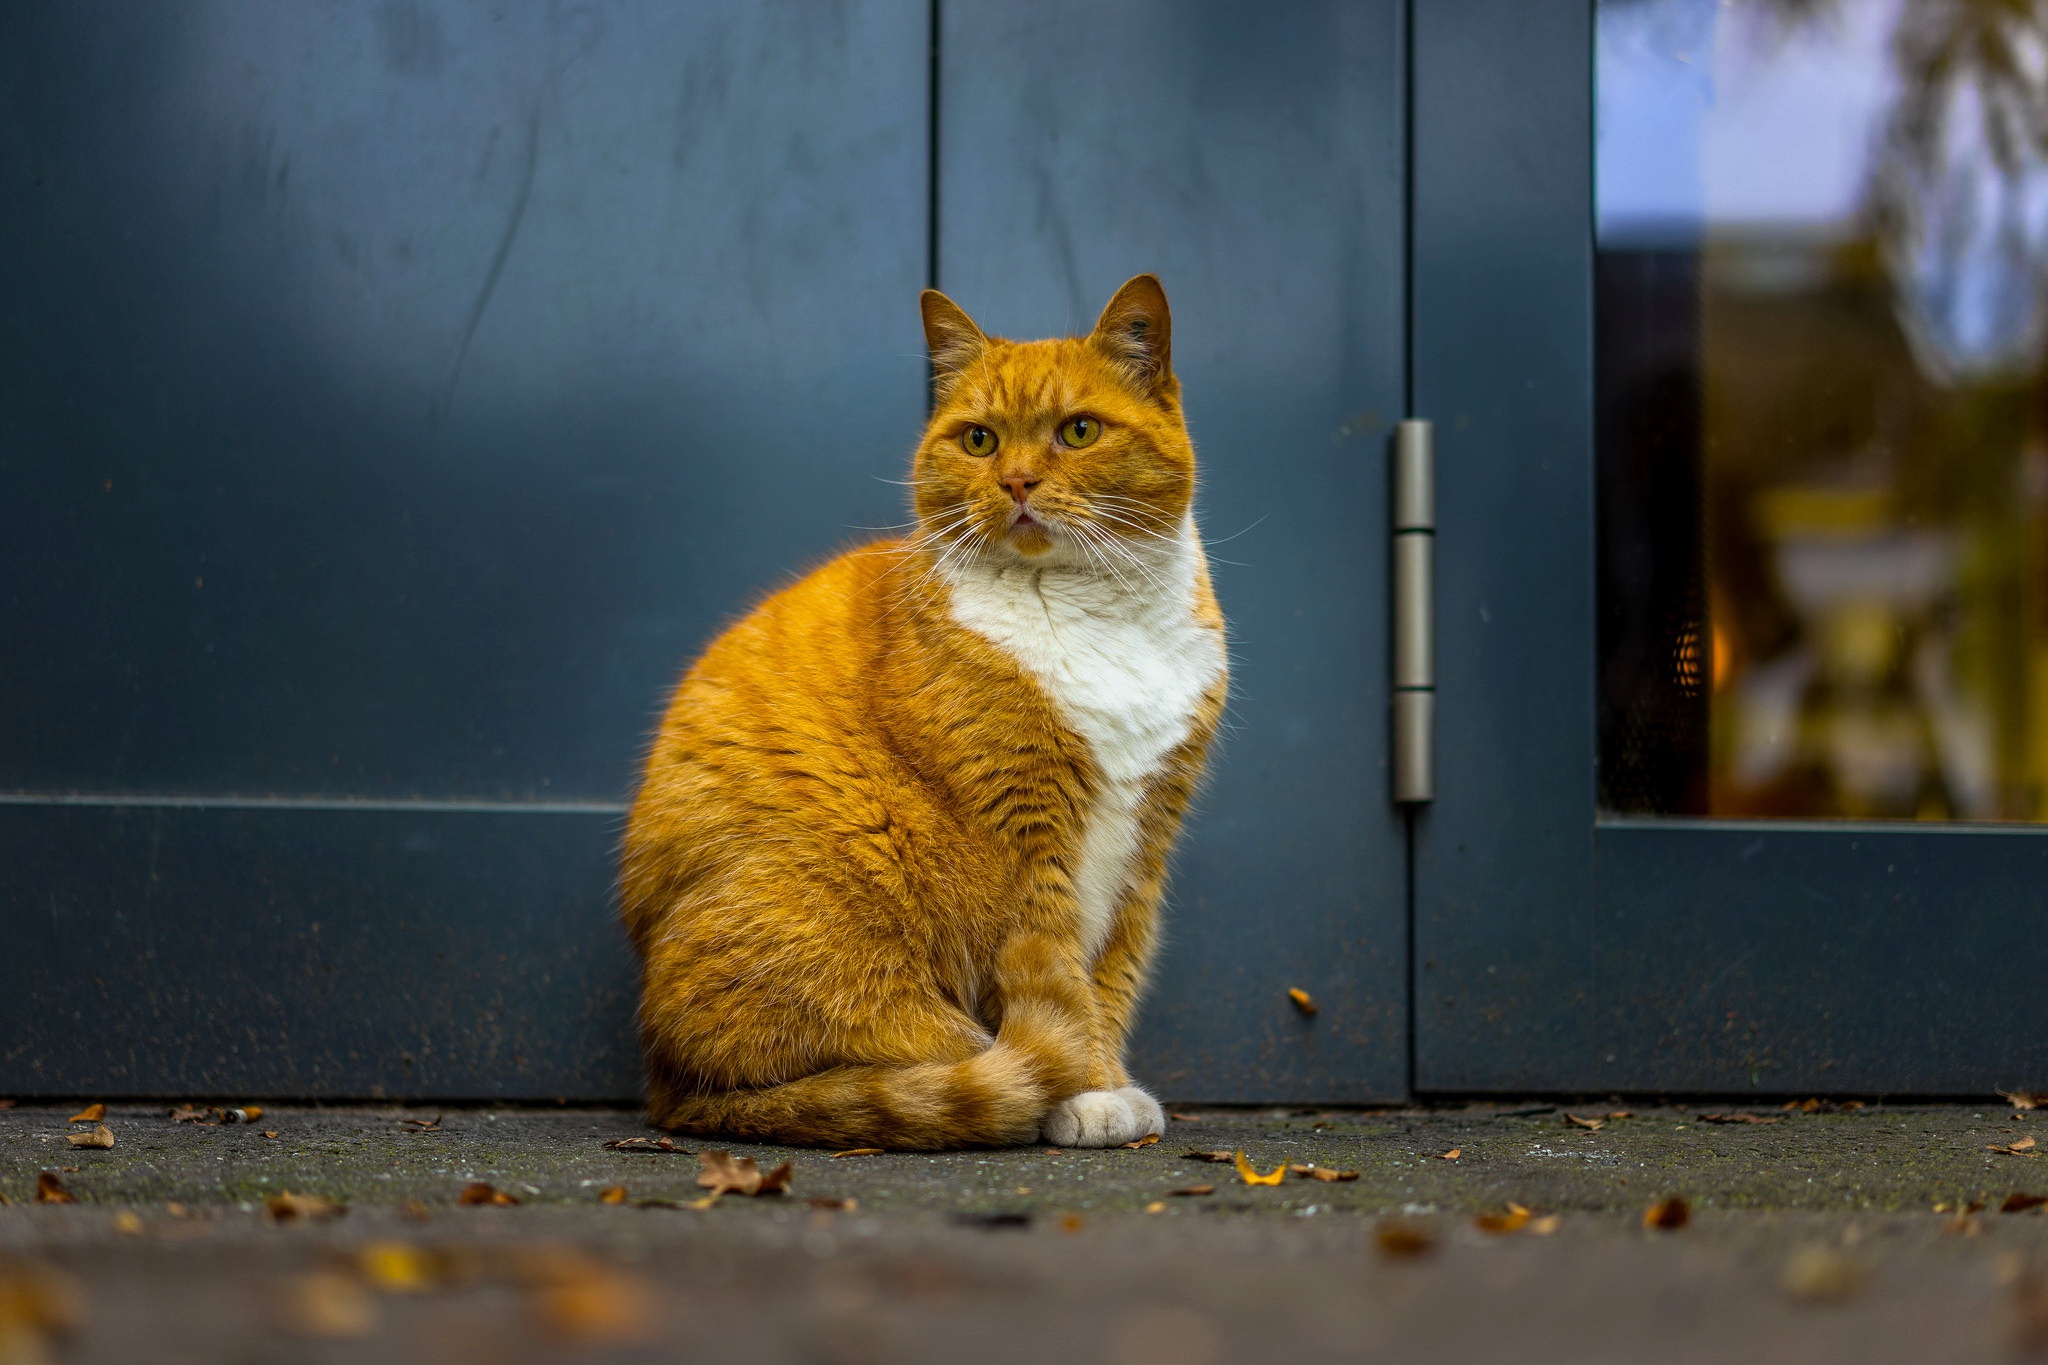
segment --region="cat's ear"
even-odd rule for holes
[[[960,374],[980,359],[988,344],[986,336],[966,313],[939,291],[927,288],[920,296],[921,313],[937,386],[941,393],[949,389]]]
[[[1171,322],[1166,296],[1157,277],[1148,273],[1133,277],[1118,289],[1103,311],[1089,339],[1118,365],[1135,385],[1149,393],[1161,389],[1171,378],[1170,340]]]

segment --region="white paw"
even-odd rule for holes
[[[1164,1115],[1157,1101],[1139,1087],[1127,1086],[1114,1091],[1085,1091],[1056,1104],[1042,1121],[1041,1139],[1055,1146],[1081,1148],[1114,1146],[1164,1132]]]

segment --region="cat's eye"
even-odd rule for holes
[[[962,447],[969,454],[977,456],[987,456],[993,453],[997,446],[998,442],[995,432],[984,426],[976,425],[969,427],[962,435],[960,439]]]
[[[1095,442],[1101,432],[1101,422],[1089,416],[1077,416],[1069,419],[1060,429],[1060,436],[1064,444],[1071,448],[1083,448]]]

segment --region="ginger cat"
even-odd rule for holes
[[[919,1149],[1045,1141],[1064,1146],[1109,1146],[1163,1131],[1161,1107],[1128,1076],[1122,1056],[1155,941],[1168,857],[1226,700],[1226,638],[1192,515],[1196,465],[1171,364],[1168,302],[1151,274],[1120,288],[1088,337],[1018,343],[991,337],[935,290],[920,300],[937,379],[936,407],[913,461],[917,534],[851,550],[766,601],[712,644],[681,681],[651,751],[624,842],[623,915],[643,964],[641,1022],[654,1123],[675,1130],[803,1144]]]

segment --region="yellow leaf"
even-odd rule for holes
[[[71,1116],[68,1122],[75,1123],[97,1123],[104,1119],[106,1112],[106,1106],[102,1103],[93,1103],[78,1113]]]
[[[1459,1160],[1462,1156],[1462,1147],[1451,1149],[1441,1154],[1437,1159],[1452,1161]]]
[[[1299,988],[1289,988],[1287,994],[1291,1001],[1302,1014],[1309,1016],[1317,1014],[1319,1008],[1316,1003],[1306,991]]]
[[[609,1186],[601,1189],[598,1194],[598,1203],[609,1205],[623,1204],[627,1197],[627,1189],[622,1186]]]
[[[1240,1149],[1233,1154],[1235,1167],[1245,1184],[1259,1186],[1277,1186],[1284,1180],[1288,1167],[1284,1161],[1269,1174],[1261,1175],[1252,1167],[1244,1152]]]

